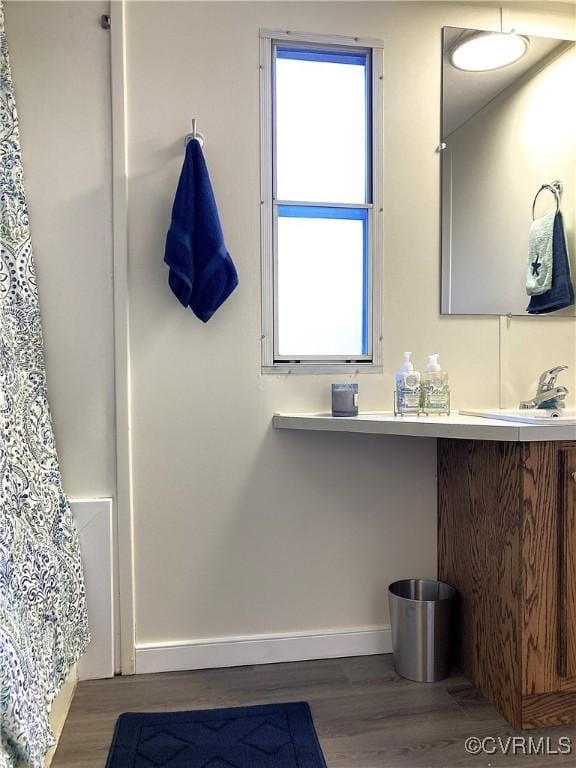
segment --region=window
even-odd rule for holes
[[[382,53],[379,44],[343,38],[299,37],[288,33],[261,33],[261,92],[262,282],[262,369],[269,372],[332,372],[349,370],[380,371],[381,309],[382,214],[381,199],[381,131]]]

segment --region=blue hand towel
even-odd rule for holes
[[[562,214],[559,210],[555,215],[552,248],[552,281],[551,288],[542,294],[532,296],[527,309],[529,314],[545,314],[565,308],[574,304],[574,290],[571,280],[568,253],[565,237]]]
[[[183,306],[189,306],[198,318],[206,323],[238,285],[238,276],[234,265],[225,245],[213,191],[200,143],[196,140],[190,140],[186,148],[186,153],[173,205],[171,223],[167,236],[164,260],[169,267],[169,286]]]

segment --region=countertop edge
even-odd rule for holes
[[[457,415],[451,416],[449,422],[424,417],[410,420],[384,415],[379,419],[377,414],[360,414],[356,417],[333,417],[329,414],[297,414],[275,413],[272,421],[274,429],[335,432],[361,434],[477,440],[509,442],[543,442],[576,440],[576,427],[569,425],[550,426],[542,425],[516,424],[504,421],[489,420],[467,416],[459,420]]]

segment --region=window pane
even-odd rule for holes
[[[301,51],[279,48],[276,57],[276,192],[277,200],[319,202],[366,203],[368,155],[367,150],[367,78],[366,55],[357,52],[340,54],[324,52]]]
[[[336,355],[346,358],[367,354],[367,300],[366,245],[367,215],[365,210],[358,210],[293,206],[279,206],[277,278],[278,302],[278,351],[281,356],[291,356],[297,359],[306,355]]]

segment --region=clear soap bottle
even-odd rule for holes
[[[396,415],[410,414],[417,415],[420,409],[421,388],[420,386],[421,378],[420,373],[414,370],[411,360],[411,352],[404,352],[404,361],[400,371],[396,374],[395,411]]]
[[[438,361],[439,355],[437,354],[428,355],[428,360],[425,372],[422,374],[421,397],[421,410],[426,414],[450,414],[450,394],[448,377],[448,373],[442,370]]]

